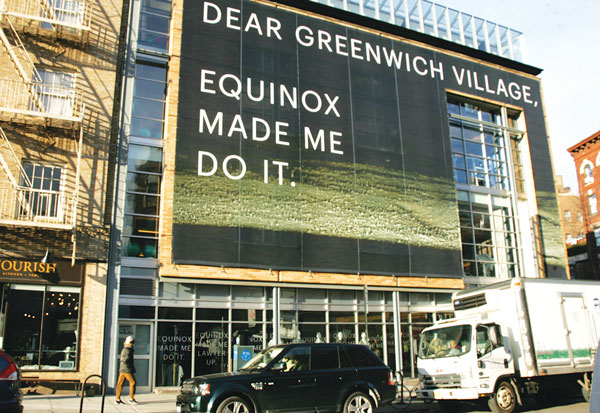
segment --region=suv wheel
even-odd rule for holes
[[[371,398],[367,395],[361,392],[355,392],[349,396],[344,405],[343,413],[373,413],[374,409],[374,403]]]
[[[226,399],[220,403],[217,409],[217,413],[252,413],[252,410],[248,402],[240,397],[234,396],[235,397],[230,397]]]

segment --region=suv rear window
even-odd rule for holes
[[[382,364],[381,360],[372,352],[366,347],[361,345],[357,345],[355,346],[342,346],[343,350],[347,353],[352,362],[355,367],[366,367],[381,366]]]

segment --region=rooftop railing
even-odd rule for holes
[[[525,48],[523,34],[520,32],[487,20],[467,14],[427,0],[311,0],[311,1],[340,9],[423,33],[523,63],[525,59],[524,52]]]

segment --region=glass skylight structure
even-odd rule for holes
[[[523,33],[490,21],[470,15],[427,0],[312,0],[312,1],[372,18],[423,33],[517,61],[525,62]]]

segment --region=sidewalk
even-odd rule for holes
[[[104,402],[104,413],[132,413],[136,412],[151,413],[159,413],[176,412],[176,408],[175,401],[177,394],[176,392],[167,392],[163,393],[148,393],[136,395],[137,405],[123,404],[115,404],[115,395],[106,395]],[[23,400],[24,410],[25,413],[78,413],[80,409],[81,397],[70,395],[25,395]],[[84,397],[82,412],[96,413],[101,412],[102,396]],[[122,399],[127,401],[127,396]]]

